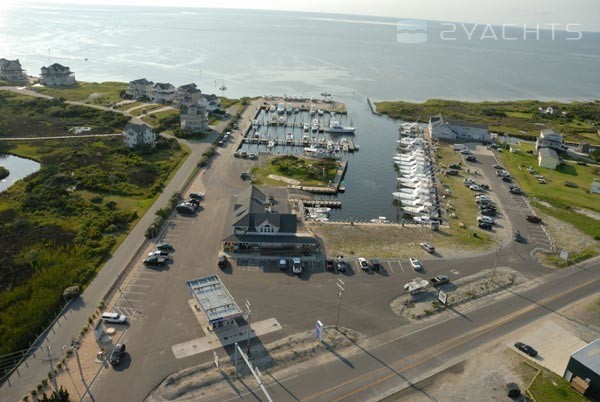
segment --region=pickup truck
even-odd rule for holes
[[[448,283],[449,283],[449,277],[446,275],[439,275],[437,276],[436,276],[430,280],[431,284],[435,287]]]
[[[421,278],[414,278],[412,281],[404,285],[404,290],[406,290],[412,295],[413,295],[420,292],[425,290],[429,285],[429,281],[425,280]]]

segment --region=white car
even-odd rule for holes
[[[367,270],[369,269],[369,265],[366,259],[362,257],[359,257],[358,259],[358,263],[359,267],[363,270]]]
[[[477,185],[474,184],[469,186],[469,189],[473,191],[477,191],[479,192],[484,190],[478,185]]]
[[[412,256],[409,260],[409,261],[411,265],[414,270],[419,271],[423,269],[423,267],[421,263],[417,258],[413,257]]]
[[[495,224],[495,219],[492,218],[487,216],[479,216],[477,219],[478,222],[483,222],[493,224]]]
[[[148,253],[148,257],[154,257],[152,256],[168,258],[169,257],[169,253],[165,251],[159,250],[155,250]]]
[[[465,148],[461,150],[460,153],[464,155],[470,155],[471,153],[471,151],[467,148]]]
[[[302,273],[302,266],[301,262],[299,258],[293,258],[292,263],[292,271],[294,274],[298,274],[298,275]]]

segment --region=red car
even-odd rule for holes
[[[528,215],[526,219],[527,219],[528,222],[533,223],[542,223],[542,219],[536,216],[532,215]]]

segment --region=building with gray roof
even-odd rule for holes
[[[600,399],[600,339],[597,339],[573,353],[570,358],[563,377],[570,382],[573,387],[586,396],[596,400]]]
[[[490,134],[487,126],[478,124],[445,118],[441,113],[430,117],[428,129],[428,133],[431,138],[450,141],[459,141],[463,142],[467,141],[488,142],[490,141]]]
[[[235,319],[242,317],[242,311],[223,283],[217,275],[213,275],[185,282],[187,287],[197,303],[197,306],[205,315],[211,328],[215,329],[227,326],[232,325]]]
[[[60,65],[59,63],[55,63],[47,67],[42,67],[41,70],[40,83],[45,86],[50,87],[67,87],[72,86],[76,84],[75,76],[73,72],[71,72],[69,67]]]

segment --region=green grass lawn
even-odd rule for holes
[[[563,378],[555,374],[544,368],[538,367],[541,371],[529,388],[529,390],[535,401],[552,402],[585,402],[589,400],[571,388],[569,383]]]
[[[39,87],[34,90],[47,95],[72,101],[84,101],[91,104],[98,104],[105,105],[117,102],[122,100],[119,93],[127,87],[127,83],[117,82],[105,82],[99,83],[77,82],[77,86],[69,88],[47,88]]]
[[[118,108],[115,109],[122,111],[126,111],[132,108],[142,105],[144,103],[140,102],[136,101],[137,102],[129,103],[119,106]]]
[[[145,114],[143,113],[147,114],[150,112],[154,110],[160,109],[166,106],[167,105],[157,104],[151,104],[153,105],[149,105],[146,107],[136,109],[130,112],[131,115],[138,116]]]
[[[327,162],[323,159],[319,159],[291,156],[293,157],[283,157],[293,162],[278,165],[277,161],[282,159],[282,157],[271,158],[266,165],[253,168],[252,173],[252,179],[254,184],[261,185],[288,186],[285,182],[268,178],[269,175],[276,175],[300,181],[300,185],[307,186],[327,186],[330,180],[335,177],[337,170],[337,163],[331,161]],[[325,167],[324,176],[324,180],[322,180],[323,176],[323,171],[322,167]]]
[[[551,204],[552,209],[539,203],[535,205],[548,214],[572,224],[588,235],[600,238],[600,222],[571,210],[570,206],[591,210],[600,213],[600,195],[588,193],[593,178],[600,178],[600,168],[593,166],[581,166],[571,161],[567,161],[555,170],[540,168],[537,164],[536,155],[526,154],[526,150],[533,150],[534,145],[522,143],[516,146],[522,151],[518,153],[511,153],[507,151],[497,154],[498,159],[510,172],[519,185],[529,197]],[[528,171],[530,167],[547,180],[548,184],[540,184],[535,176]],[[572,188],[564,185],[566,181],[577,184],[578,188]]]

